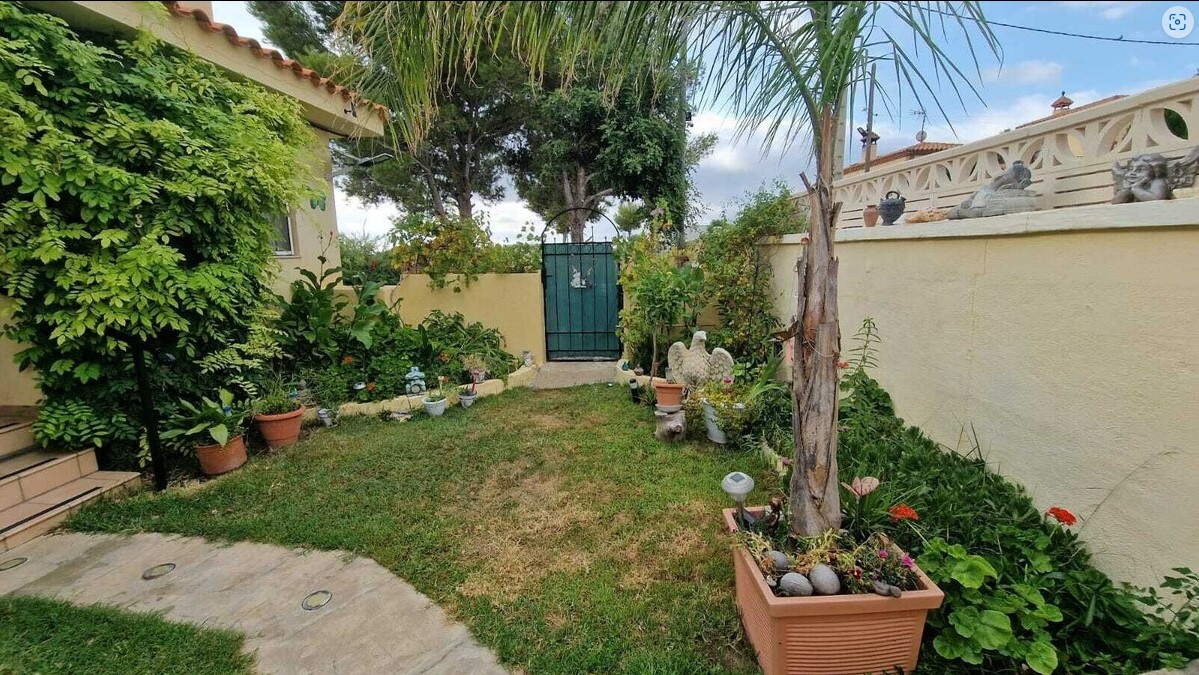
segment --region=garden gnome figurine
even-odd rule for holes
[[[672,344],[668,352],[668,366],[675,380],[692,389],[699,387],[710,381],[719,381],[732,377],[734,363],[731,354],[722,348],[717,348],[709,354],[705,348],[706,338],[706,331],[695,331],[689,349],[680,341]]]

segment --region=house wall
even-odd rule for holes
[[[842,349],[847,350],[863,317],[874,317],[882,335],[876,377],[894,398],[898,414],[952,451],[970,450],[972,427],[991,467],[1027,487],[1038,508],[1060,505],[1081,516],[1077,530],[1087,541],[1100,567],[1117,578],[1143,584],[1157,583],[1170,567],[1199,565],[1199,414],[1199,274],[1199,218],[1194,200],[1112,206],[1103,205],[964,221],[838,231]],[[787,237],[773,251],[778,312],[788,321],[795,314],[798,237]]]
[[[398,303],[399,315],[408,324],[420,323],[435,308],[447,313],[461,312],[468,322],[478,321],[487,327],[498,329],[506,340],[506,349],[519,357],[524,350],[532,351],[538,364],[546,361],[544,302],[540,273],[522,273],[517,274],[483,274],[456,293],[451,286],[437,290],[429,286],[429,276],[421,274],[405,275],[398,286],[385,287],[384,291],[392,304]]]
[[[339,248],[335,196],[328,178],[331,173],[331,142],[335,136],[318,128],[312,128],[318,141],[304,153],[304,161],[316,177],[312,186],[325,196],[324,208],[305,199],[292,210],[293,224],[292,229],[294,256],[276,256],[275,263],[276,279],[274,285],[275,291],[289,298],[290,282],[300,278],[299,269],[310,269],[318,274],[321,267],[319,259],[323,254],[326,258],[325,268],[339,267],[341,263]]]

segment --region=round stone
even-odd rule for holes
[[[797,597],[804,597],[812,595],[813,591],[813,586],[806,577],[801,574],[794,572],[788,572],[781,577],[778,584],[778,589],[782,595]]]
[[[832,595],[836,594],[840,591],[841,585],[838,577],[834,570],[826,565],[819,564],[812,567],[809,573],[809,578],[812,586],[816,593],[820,595]]]
[[[789,571],[791,567],[790,562],[786,555],[779,551],[769,551],[767,555],[771,559],[775,572],[785,572]]]

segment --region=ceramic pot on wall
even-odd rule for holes
[[[863,211],[862,217],[866,227],[875,227],[879,219],[879,214],[878,207],[872,204],[867,206]]]
[[[885,226],[895,225],[897,220],[902,216],[906,208],[906,198],[902,197],[898,191],[893,190],[888,192],[883,200],[881,200],[878,206],[878,211]]]

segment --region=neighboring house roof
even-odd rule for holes
[[[1118,100],[1128,96],[1123,94],[1112,96],[1077,107],[1061,107],[1057,105],[1064,96],[1053,103],[1055,110],[1051,115],[1018,125],[1014,128],[1023,128],[1049,120],[1057,118]],[[1070,101],[1067,97],[1065,100]]]
[[[315,86],[321,86],[331,93],[339,95],[346,101],[355,100],[362,106],[372,110],[386,121],[390,112],[386,107],[363,97],[346,87],[340,85],[291,59],[287,59],[282,53],[274,49],[263,47],[257,40],[239,36],[234,27],[213,20],[204,9],[190,7],[180,2],[169,0],[163,0],[163,4],[168,7],[172,15],[183,18],[191,18],[208,31],[222,33],[236,46],[248,48],[255,56],[271,60],[277,68],[291,70],[297,78],[308,80]]]
[[[903,161],[930,154],[958,146],[961,144],[934,142],[921,142],[889,153],[875,157],[871,161],[871,167],[896,161]],[[863,161],[844,167],[843,174],[847,174],[862,171],[865,166]]]

